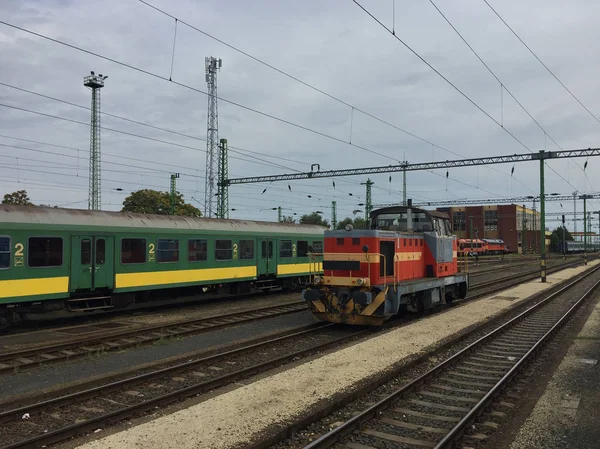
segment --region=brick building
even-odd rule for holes
[[[459,238],[487,238],[502,239],[509,248],[510,252],[520,252],[523,243],[528,252],[532,251],[539,252],[540,242],[540,212],[521,206],[512,204],[507,205],[464,206],[437,208],[437,210],[449,214],[453,232]]]

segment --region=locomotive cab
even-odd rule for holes
[[[323,265],[323,276],[316,276],[312,285],[303,291],[303,297],[308,303],[316,319],[333,322],[354,324],[379,325],[393,316],[403,311],[420,311],[466,296],[468,283],[467,275],[458,272],[456,237],[451,234],[449,220],[446,214],[407,206],[396,206],[373,211],[370,216],[369,229],[353,229],[326,231],[324,240]]]

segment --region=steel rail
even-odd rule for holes
[[[362,412],[305,446],[304,449],[320,449],[330,447],[368,421],[374,418],[380,413],[387,409],[401,397],[413,391],[475,349],[503,332],[526,317],[539,310],[543,306],[600,270],[600,266],[597,266],[577,278],[510,320],[477,340],[425,373],[381,400]],[[481,399],[476,405],[478,412],[470,413],[461,420],[451,431],[453,435],[448,437],[444,446],[437,445],[435,449],[447,448],[449,443],[456,440],[465,428],[483,407]],[[551,330],[555,330],[560,323],[564,323],[567,314],[571,314],[574,309],[579,305],[600,285],[598,280],[560,319],[542,338],[545,342]],[[541,344],[540,340],[526,354],[529,358]],[[503,376],[504,381],[495,385],[494,389],[495,395],[506,382],[505,376]],[[489,393],[484,396],[487,405],[494,396]],[[509,371],[513,374],[517,372],[519,368],[513,369]],[[518,363],[518,368],[522,366],[523,362]]]
[[[348,340],[349,338],[373,332],[373,329],[361,329],[353,333],[282,356],[256,364],[234,372],[155,397],[91,419],[32,437],[25,440],[0,447],[0,449],[12,449],[34,447],[56,443],[88,431],[93,431],[99,427],[143,413],[153,409],[158,406],[173,403],[200,394],[227,384],[237,379],[253,375],[311,353]],[[260,348],[275,343],[305,335],[333,326],[332,322],[325,324],[316,324],[310,329],[279,337],[194,361],[185,363],[171,367],[64,396],[28,406],[6,411],[0,414],[0,424],[21,419],[22,414],[26,412],[32,414],[50,406],[63,406],[126,387],[174,372],[193,368],[199,365]]]
[[[142,327],[122,332],[114,332],[107,335],[93,336],[72,340],[68,342],[11,352],[0,352],[0,373],[20,369],[24,369],[34,366],[78,358],[89,355],[90,353],[112,351],[150,343],[161,339],[184,335],[197,334],[230,326],[274,317],[282,315],[300,312],[308,308],[303,300],[291,303],[266,307],[240,312],[235,312],[207,318],[193,319]],[[53,355],[45,360],[37,361],[28,359],[42,354]],[[22,359],[23,363],[13,366],[5,362]]]

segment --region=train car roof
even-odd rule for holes
[[[180,216],[145,214],[105,211],[95,211],[72,209],[66,209],[32,206],[3,205],[0,208],[0,223],[17,224],[52,225],[70,227],[109,227],[124,228],[165,229],[213,231],[232,231],[265,234],[280,233],[300,234],[323,233],[326,228],[322,226],[260,221],[205,218],[199,218]]]
[[[406,211],[407,209],[411,209],[417,212],[424,212],[429,215],[433,217],[445,219],[449,219],[449,215],[443,212],[438,211],[434,210],[429,210],[416,207],[412,206],[403,206],[400,205],[396,206],[391,206],[374,210],[371,212],[370,216],[371,218],[380,214],[381,213],[398,213]]]

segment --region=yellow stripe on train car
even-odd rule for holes
[[[300,274],[306,273],[315,272],[319,273],[323,271],[322,263],[309,263],[287,264],[277,264],[277,275]]]
[[[233,267],[213,268],[186,270],[155,271],[151,272],[121,273],[116,275],[115,284],[115,288],[123,288],[140,287],[154,285],[163,285],[198,282],[209,281],[215,281],[245,278],[255,278],[257,275],[257,266],[246,266],[244,267]]]
[[[65,293],[69,292],[69,279],[68,275],[63,277],[35,278],[0,281],[0,298],[17,297]]]

